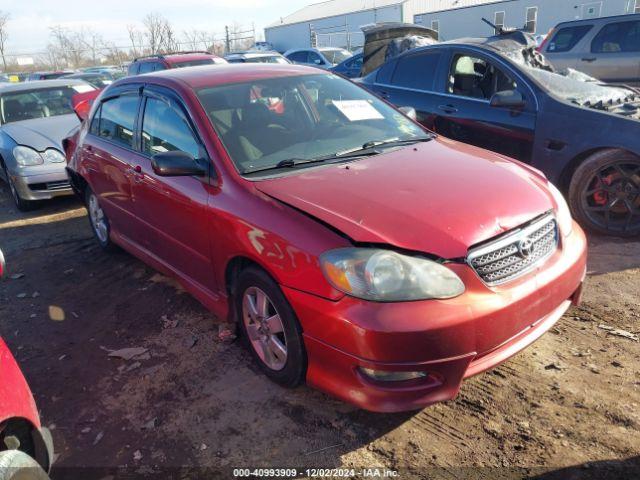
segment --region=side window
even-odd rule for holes
[[[139,73],[142,74],[151,72],[155,71],[156,62],[142,62],[139,66]]]
[[[307,63],[308,55],[306,51],[298,51],[300,52],[295,52],[291,54],[290,54],[288,58],[293,62],[298,63]]]
[[[434,87],[436,73],[441,56],[440,52],[424,52],[422,53],[407,55],[400,58],[392,78],[392,85],[400,87],[431,91]]]
[[[382,84],[390,84],[397,62],[396,60],[390,60],[380,67],[376,76],[376,82]]]
[[[135,121],[138,109],[139,95],[125,95],[106,100],[100,107],[99,136],[132,149],[133,147]]]
[[[308,54],[308,58],[307,63],[311,64],[312,65],[321,65],[326,63],[323,60],[320,56],[320,55],[315,52],[309,51]]]
[[[199,144],[184,116],[169,105],[163,101],[149,97],[146,102],[142,128],[142,151],[151,156],[160,153],[170,151],[182,151],[191,154],[194,158],[198,158],[200,154]]]
[[[453,59],[450,72],[448,88],[448,93],[461,96],[474,98],[488,100],[496,93],[502,91],[513,90],[517,88],[517,83],[501,71],[501,70],[485,60],[465,55],[456,55]]]
[[[609,53],[636,52],[640,52],[640,22],[636,21],[624,22],[612,23],[604,26],[594,39],[592,43],[592,53]]]
[[[582,25],[577,26],[561,28],[553,37],[549,43],[548,52],[559,53],[567,52],[573,49],[577,44],[593,27],[593,25]]]
[[[347,63],[347,67],[348,69],[361,70],[363,63],[363,58],[362,56],[358,56],[358,57],[351,61]]]
[[[89,132],[94,135],[98,136],[99,134],[99,126],[102,107],[101,105],[96,111],[91,121],[91,123]]]

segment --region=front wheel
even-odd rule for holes
[[[34,459],[22,451],[16,450],[7,450],[0,452],[0,480],[50,480],[48,475]]]
[[[235,301],[236,314],[244,341],[263,372],[272,380],[285,387],[295,387],[303,382],[306,374],[307,361],[302,336],[302,330],[294,312],[276,282],[263,271],[257,268],[249,268],[240,273],[236,289]]]
[[[603,234],[630,237],[640,234],[640,157],[622,150],[611,149],[598,152],[587,158],[576,170],[571,180],[569,191],[569,203],[573,214],[577,221],[590,230]]]

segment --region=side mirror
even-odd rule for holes
[[[180,151],[168,151],[154,155],[151,161],[154,172],[159,176],[167,177],[178,176],[205,176],[207,172],[205,168],[197,162],[191,154]]]
[[[526,103],[522,94],[515,90],[509,90],[507,91],[497,92],[491,97],[490,102],[490,106],[492,107],[517,109],[525,107]]]
[[[415,108],[408,106],[403,106],[398,108],[399,111],[409,118],[415,121],[417,121],[417,113],[415,109]]]

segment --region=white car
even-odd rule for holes
[[[323,47],[319,48],[291,49],[283,55],[293,63],[314,66],[325,69],[328,69],[344,61],[352,56],[351,52],[345,49],[332,47]]]

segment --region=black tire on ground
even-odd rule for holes
[[[307,368],[307,358],[302,336],[302,328],[293,310],[276,282],[264,271],[256,267],[249,267],[241,272],[234,289],[234,303],[236,318],[239,324],[242,340],[263,372],[273,381],[284,387],[293,388],[304,382]],[[286,340],[287,358],[283,368],[275,371],[263,362],[251,343],[243,317],[243,299],[246,291],[255,286],[266,294],[280,316]]]
[[[0,480],[51,480],[48,475],[34,459],[22,451],[16,450],[7,450],[0,452]]]
[[[114,252],[118,250],[118,248],[112,241],[110,235],[111,229],[109,219],[103,210],[103,221],[105,222],[106,236],[102,239],[98,232],[98,228],[94,224],[94,220],[91,211],[91,205],[92,197],[94,197],[96,202],[99,204],[97,195],[95,195],[88,185],[85,190],[85,204],[89,214],[88,217],[93,234],[100,247],[106,252]]]
[[[26,200],[21,198],[10,176],[8,171],[5,166],[4,172],[10,191],[13,200],[15,204],[19,211],[24,212],[32,211],[39,206],[39,202]]]
[[[607,149],[595,153],[584,160],[575,171],[571,179],[569,188],[568,201],[572,213],[577,222],[590,231],[602,234],[625,237],[632,237],[640,234],[640,215],[630,216],[612,211],[608,229],[604,211],[598,212],[593,208],[605,208],[594,204],[587,193],[602,186],[602,182],[598,183],[597,176],[601,172],[609,178],[613,178],[614,184],[610,185],[612,192],[600,191],[603,198],[600,202],[610,204],[616,196],[615,188],[620,185],[621,189],[640,190],[640,157],[626,151],[617,149]],[[631,206],[635,212],[640,212],[640,196],[632,193],[632,201],[626,200]],[[626,209],[624,199],[619,199],[616,204],[616,209]]]

